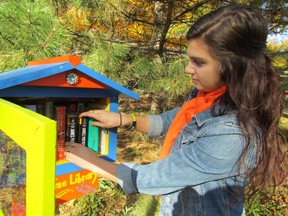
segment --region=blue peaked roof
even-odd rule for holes
[[[0,97],[1,95],[1,91],[8,88],[15,87],[22,84],[33,81],[43,78],[55,75],[69,70],[74,69],[88,76],[98,82],[108,87],[105,90],[110,92],[114,94],[138,100],[139,99],[139,95],[106,77],[91,69],[82,64],[78,64],[75,68],[70,62],[62,62],[60,63],[56,63],[42,64],[33,66],[29,66],[22,68],[2,73],[0,73]]]

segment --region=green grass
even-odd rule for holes
[[[160,197],[156,196],[144,195],[139,195],[139,196],[135,203],[131,206],[132,208],[132,209],[129,215],[132,216],[157,216],[159,211],[160,205]]]

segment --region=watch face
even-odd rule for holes
[[[75,73],[69,73],[66,78],[67,83],[71,85],[76,84],[79,82],[78,75]]]

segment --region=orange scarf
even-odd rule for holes
[[[192,99],[185,104],[184,104],[175,117],[171,124],[169,128],[160,153],[160,158],[162,159],[169,155],[171,149],[173,144],[183,127],[190,122],[191,122],[193,116],[210,108],[213,104],[216,99],[224,93],[226,89],[226,85],[223,86],[211,92],[206,93],[206,92],[199,91],[196,97]]]

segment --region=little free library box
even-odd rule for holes
[[[43,215],[47,216],[55,214],[55,205],[95,192],[98,187],[98,175],[64,160],[64,143],[68,141],[80,143],[90,148],[103,158],[110,161],[116,161],[117,137],[117,128],[107,129],[91,126],[92,119],[78,117],[81,112],[93,109],[104,109],[114,112],[118,112],[118,99],[122,96],[135,100],[139,99],[139,95],[82,64],[80,56],[63,56],[29,62],[27,67],[0,73],[0,180],[0,197],[5,197],[10,192],[9,199],[0,198],[0,214],[8,215],[23,215],[36,216]]]

